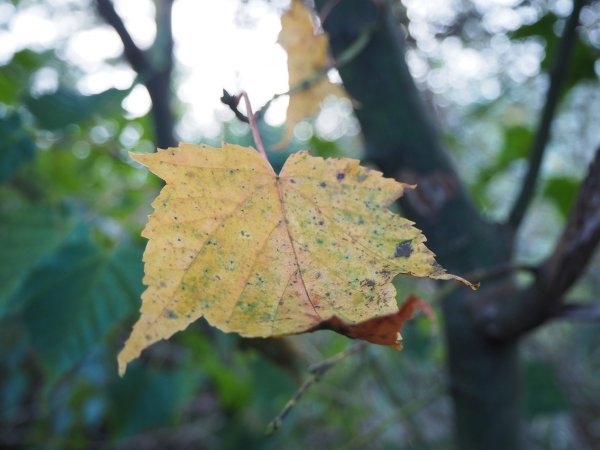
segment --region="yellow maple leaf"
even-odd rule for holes
[[[283,14],[281,18],[282,28],[277,41],[287,51],[289,82],[290,89],[301,87],[291,93],[287,110],[284,134],[281,142],[274,147],[279,148],[285,146],[291,139],[295,125],[318,111],[321,103],[327,96],[348,97],[343,88],[329,81],[326,75],[321,73],[331,65],[328,52],[329,44],[327,35],[323,33],[316,33],[310,11],[299,1],[293,0],[289,11]],[[301,83],[308,83],[308,86],[303,87]],[[317,81],[313,78],[321,76]]]
[[[469,282],[448,273],[435,262],[433,253],[425,247],[423,234],[408,220],[389,211],[388,206],[411,186],[383,177],[380,172],[361,167],[358,160],[312,157],[305,151],[291,155],[278,176],[266,159],[253,149],[227,144],[221,148],[184,144],[177,148],[131,156],[167,182],[152,205],[154,210],[142,234],[149,239],[144,255],[146,291],[142,295],[141,315],[118,358],[120,372],[150,344],[169,337],[201,317],[222,330],[250,337],[287,335],[324,328],[330,328],[355,338],[396,346],[399,328],[407,317],[398,310],[392,279],[398,274]]]

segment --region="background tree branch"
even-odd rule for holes
[[[507,222],[512,230],[517,230],[521,223],[534,197],[536,186],[548,141],[549,141],[552,124],[557,108],[561,92],[569,71],[569,64],[577,38],[576,30],[581,10],[585,4],[587,0],[574,0],[572,12],[565,25],[556,56],[549,74],[550,80],[545,102],[540,118],[536,134],[530,150],[528,170],[522,183],[521,189],[513,205]]]
[[[600,321],[600,303],[588,304],[569,303],[563,304],[555,316],[556,319],[562,319],[578,321]]]
[[[563,304],[564,295],[583,273],[600,241],[600,149],[598,150],[580,189],[576,203],[571,212],[566,226],[551,256],[539,266],[537,278],[532,285],[520,292],[513,298],[502,303],[493,314],[487,314],[482,320],[485,330],[491,337],[504,340],[517,338],[548,320],[566,313],[570,309]]]
[[[124,46],[124,56],[132,68],[137,74],[140,81],[147,89],[152,102],[152,115],[156,137],[157,147],[164,148],[177,145],[174,135],[175,120],[171,105],[171,88],[173,61],[172,8],[173,0],[159,0],[155,1],[156,9],[156,27],[157,31],[155,40],[149,51],[143,51],[135,43],[125,26],[122,19],[115,9],[111,0],[96,0],[96,7],[99,14],[104,20],[109,25],[116,31]]]
[[[503,228],[485,221],[474,206],[463,182],[452,165],[448,154],[442,143],[436,126],[409,71],[405,58],[405,39],[398,22],[386,3],[366,0],[339,3],[332,9],[323,25],[329,36],[334,57],[343,52],[365,28],[375,29],[366,48],[339,71],[347,91],[361,106],[355,110],[365,142],[367,158],[377,164],[386,175],[405,182],[418,184],[418,188],[404,198],[401,204],[405,216],[413,220],[428,238],[428,245],[438,256],[438,261],[452,272],[462,274],[506,264],[510,261],[511,237]],[[486,340],[469,312],[471,304],[486,295],[485,288],[474,294],[457,289],[443,301],[451,392],[454,400],[457,447],[463,449],[518,449],[520,441],[518,391],[519,379],[517,346],[513,344],[496,344]],[[321,8],[327,0],[315,2]]]
[[[124,56],[134,70],[139,74],[148,72],[151,69],[145,54],[135,43],[125,26],[121,18],[116,11],[111,0],[96,0],[96,5],[98,13],[104,20],[108,24],[115,30],[122,42],[124,47]]]

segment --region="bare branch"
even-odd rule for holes
[[[139,79],[146,87],[152,102],[152,115],[156,137],[158,147],[165,148],[175,145],[174,129],[175,121],[171,106],[171,92],[170,88],[173,63],[173,40],[171,20],[173,0],[156,0],[156,18],[157,34],[153,45],[151,54],[142,50],[136,45],[117,12],[111,0],[96,0],[97,10],[106,22],[114,28],[123,43],[125,57],[133,69],[138,75]]]
[[[124,47],[124,53],[125,57],[133,69],[139,74],[145,73],[149,71],[150,65],[144,52],[136,45],[124,24],[121,18],[116,11],[111,0],[96,0],[97,11],[104,20],[108,24],[116,31],[122,42]]]
[[[310,367],[310,375],[299,388],[276,417],[268,424],[266,431],[266,435],[271,435],[280,428],[284,420],[296,404],[308,389],[314,384],[318,382],[321,377],[339,362],[351,356],[364,350],[367,346],[367,342],[361,342],[350,347],[344,351],[337,354],[332,357]]]
[[[486,332],[494,338],[509,339],[517,337],[540,325],[546,321],[564,312],[563,296],[584,272],[600,241],[600,148],[599,148],[580,189],[576,204],[571,212],[566,226],[551,256],[539,267],[537,279],[532,285],[518,293],[513,300],[502,305],[493,313],[481,318]]]
[[[556,319],[565,319],[579,321],[600,321],[600,303],[590,304],[574,304],[570,303],[562,305],[562,306],[555,316]]]
[[[522,184],[521,189],[516,199],[508,218],[508,225],[514,230],[518,229],[534,197],[535,191],[540,170],[549,138],[553,121],[562,89],[568,75],[569,63],[575,43],[577,39],[576,30],[581,10],[587,0],[574,0],[572,12],[566,23],[559,45],[558,51],[549,74],[550,80],[545,102],[536,133],[530,152],[528,170]]]

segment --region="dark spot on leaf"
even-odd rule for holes
[[[321,219],[318,223],[318,225],[323,226],[324,225],[324,221],[322,220]]]
[[[382,276],[386,281],[390,279],[391,275],[390,271],[386,269],[384,269],[375,273]]]
[[[396,247],[394,255],[395,258],[401,257],[405,257],[405,258],[409,257],[412,253],[413,249],[412,248],[412,241],[410,240],[406,240],[399,242]]]
[[[296,183],[295,179],[291,178],[290,179],[290,183],[295,184]]]
[[[376,284],[374,280],[370,279],[363,279],[360,283],[361,286],[366,287],[373,288]]]
[[[323,181],[319,183],[319,186],[323,188],[325,188],[327,186],[325,182]]]
[[[168,309],[164,311],[164,316],[169,319],[177,319],[178,317],[177,313],[172,310]]]
[[[345,174],[341,172],[338,172],[336,176],[337,180],[341,181],[342,180],[345,178]]]

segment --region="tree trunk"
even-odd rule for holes
[[[511,260],[511,234],[500,226],[487,222],[478,214],[440,141],[435,125],[408,70],[404,55],[404,38],[391,13],[383,3],[366,0],[338,2],[322,25],[329,34],[333,55],[339,55],[365,30],[373,30],[368,46],[356,57],[339,71],[347,91],[361,105],[356,110],[366,144],[367,158],[379,165],[385,174],[406,182],[418,184],[418,188],[404,198],[401,204],[405,214],[428,236],[428,245],[438,256],[438,261],[451,272],[461,274],[505,264]],[[498,294],[499,287],[488,283],[480,291],[472,293],[460,287],[443,302],[451,393],[455,409],[456,447],[462,450],[518,449],[521,445],[520,426],[520,386],[517,342],[499,343],[487,339],[477,327],[473,315],[473,304],[483,304],[486,297]],[[316,2],[320,8],[325,0]]]

